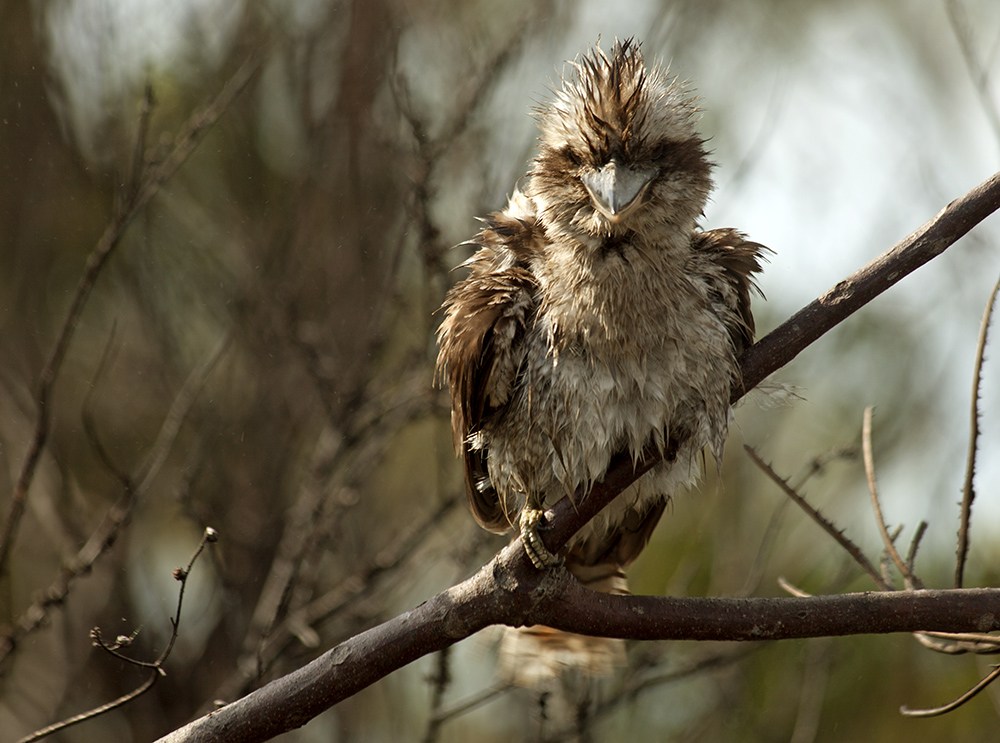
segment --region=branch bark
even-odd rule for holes
[[[803,598],[682,598],[599,594],[582,588],[564,569],[536,571],[518,541],[514,541],[471,578],[403,614],[347,640],[305,666],[212,713],[160,739],[160,743],[198,743],[210,741],[263,741],[302,725],[325,710],[420,657],[445,648],[490,625],[500,623],[516,626],[538,623],[578,633],[646,640],[725,640],[750,641],[915,631],[932,628],[943,631],[1000,630],[1000,589],[955,589],[931,591],[877,592]]]
[[[445,648],[492,624],[522,625],[538,623],[584,634],[647,640],[732,640],[745,641],[927,630],[985,632],[1000,629],[1000,589],[882,592],[801,598],[678,598],[598,594],[584,590],[563,570],[536,571],[516,539],[473,577],[413,609],[338,645],[311,663],[160,739],[165,743],[204,741],[261,741],[300,726],[323,711],[419,657]],[[802,310],[746,352],[741,359],[743,385],[733,391],[733,403],[841,321],[920,266],[941,253],[1000,206],[1000,172],[950,204],[933,219]],[[637,462],[620,454],[603,480],[584,497],[564,498],[546,513],[550,526],[541,537],[553,553],[622,490],[661,459],[675,455],[679,440],[664,452],[646,450]]]

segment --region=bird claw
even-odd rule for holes
[[[545,523],[544,511],[525,506],[521,511],[519,521],[519,528],[521,539],[528,557],[537,569],[544,570],[562,564],[562,559],[551,553],[544,544],[538,532],[540,527]]]

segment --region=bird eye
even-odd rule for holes
[[[583,164],[581,159],[571,147],[567,146],[560,151],[561,156],[570,162],[574,166],[578,167]]]

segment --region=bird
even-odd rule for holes
[[[436,379],[450,390],[453,444],[462,463],[470,508],[479,525],[498,533],[516,530],[532,563],[541,571],[562,564],[587,588],[608,593],[628,593],[625,569],[639,556],[673,495],[691,486],[700,476],[706,447],[719,464],[731,419],[730,391],[739,380],[738,356],[752,343],[755,328],[750,303],[767,249],[732,228],[702,230],[699,226],[712,186],[710,154],[696,126],[700,113],[696,96],[662,63],[646,66],[640,44],[632,38],[615,42],[608,54],[597,43],[573,61],[552,95],[534,111],[541,136],[529,172],[503,209],[488,216],[470,244],[476,252],[462,265],[469,273],[448,291],[442,306]],[[622,641],[581,637],[535,625],[506,640],[508,677],[515,683],[536,687],[571,668],[588,675],[608,674],[624,658]],[[543,544],[544,510],[566,495],[583,494],[603,478],[614,455],[625,451],[636,459],[648,445],[664,451],[673,444],[677,451],[627,488],[553,556]]]

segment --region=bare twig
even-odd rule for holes
[[[781,368],[822,335],[918,268],[942,253],[976,225],[1000,207],[1000,173],[997,173],[961,197],[951,202],[932,219],[867,265],[837,284],[822,296],[804,308],[741,355],[741,385],[734,386],[731,400],[736,401],[775,370]]]
[[[871,428],[873,407],[869,406],[864,409],[862,433],[862,448],[865,472],[875,518],[886,551],[906,581],[908,589],[912,587],[913,576],[909,572],[905,563],[896,549],[894,542],[895,538],[889,535],[884,519],[879,499],[876,481],[872,445]]]
[[[141,182],[127,190],[105,230],[88,258],[53,349],[41,373],[36,397],[37,413],[34,432],[23,460],[0,536],[0,576],[7,574],[10,553],[24,512],[28,494],[39,461],[49,435],[53,387],[91,292],[106,262],[120,242],[127,227],[167,180],[177,171],[200,142],[206,132],[227,110],[260,68],[263,58],[261,52],[252,55],[229,80],[215,99],[207,106],[193,115],[175,139],[174,147],[160,164],[143,170]],[[148,108],[144,107],[140,115],[140,123],[148,121]]]
[[[917,551],[928,526],[927,522],[922,520],[915,531],[908,550],[906,559],[906,563],[909,571],[913,574]]]
[[[653,674],[645,674],[641,677],[633,680],[616,693],[601,701],[593,712],[595,719],[612,711],[623,701],[629,701],[654,688],[697,675],[705,671],[721,668],[738,663],[768,645],[762,643],[740,646],[720,652],[715,652],[687,660],[666,671]]]
[[[151,662],[138,661],[119,652],[119,648],[127,646],[132,641],[128,638],[120,638],[114,643],[105,643],[101,637],[99,628],[94,628],[91,634],[95,645],[100,647],[115,657],[137,666],[149,668],[153,671],[144,683],[132,691],[112,701],[86,712],[76,715],[37,731],[21,739],[18,743],[30,743],[71,726],[91,719],[124,705],[150,690],[158,679],[166,675],[163,666],[170,654],[178,637],[183,598],[187,580],[195,563],[207,544],[214,543],[219,539],[215,529],[207,528],[186,567],[176,569],[173,574],[180,584],[175,612],[171,620],[172,632],[166,646],[157,659]],[[130,638],[135,638],[136,632]]]
[[[958,540],[955,579],[955,587],[962,587],[964,579],[964,572],[969,546],[969,527],[973,502],[975,498],[974,480],[979,432],[979,405],[982,380],[982,368],[989,327],[1000,284],[998,279],[989,297],[982,319],[978,338],[972,394],[970,422],[970,432],[963,492]]]
[[[209,376],[223,355],[231,340],[228,334],[221,338],[209,352],[205,359],[187,376],[182,387],[173,400],[152,447],[145,457],[135,477],[138,483],[137,488],[140,497],[147,491],[157,477],[171,450],[182,425],[195,401],[207,382]]]
[[[276,658],[270,652],[279,647],[284,650],[290,641],[311,623],[302,613],[302,607],[317,602],[308,586],[303,586],[301,568],[311,551],[315,551],[347,506],[340,496],[346,488],[330,482],[336,473],[351,470],[366,473],[391,439],[389,432],[398,429],[430,409],[430,399],[426,394],[427,374],[419,373],[399,383],[393,395],[371,396],[367,403],[351,411],[339,428],[319,442],[310,473],[288,513],[280,542],[251,618],[237,665],[239,682],[231,678],[215,696],[228,700],[235,692],[246,693],[246,683],[261,676]],[[282,615],[288,611],[298,614],[290,625],[280,626]],[[283,634],[292,625],[296,628],[290,637]],[[429,534],[429,524],[424,524],[420,534]],[[404,545],[415,546],[405,538]],[[449,508],[458,501],[451,498]]]
[[[853,459],[857,457],[858,451],[856,444],[852,444],[834,448],[817,455],[808,461],[800,470],[796,477],[790,480],[789,485],[798,492],[810,479],[823,472],[830,463],[840,459]]]
[[[134,489],[134,481],[116,465],[108,450],[104,446],[98,433],[92,410],[92,403],[95,395],[106,372],[112,361],[117,332],[117,319],[113,323],[97,367],[83,400],[81,413],[82,423],[88,442],[106,468],[121,485],[126,496],[131,499]]]
[[[765,564],[784,518],[789,501],[783,499],[776,506],[762,536],[760,545],[746,580],[735,596],[749,596],[756,588],[763,574]],[[788,483],[791,488],[797,492],[813,477],[823,472],[829,463],[838,459],[856,457],[856,447],[848,446],[832,449],[815,456],[802,467],[795,479]]]
[[[848,552],[855,561],[881,590],[889,590],[888,584],[856,545],[815,509],[765,462],[757,454],[753,448],[744,444],[744,448],[755,463],[773,482],[778,485],[787,496],[801,508]]]
[[[952,655],[972,653],[979,655],[995,654],[1000,652],[1000,637],[991,635],[976,633],[948,633],[928,631],[927,632],[915,633],[917,638],[924,646],[937,652]]]
[[[792,596],[802,598],[807,598],[812,596],[813,594],[807,592],[791,583],[784,576],[779,576],[776,581],[780,587]]]
[[[994,670],[967,692],[952,702],[940,707],[928,709],[911,709],[905,706],[901,706],[900,713],[905,716],[912,717],[930,717],[943,715],[956,709],[970,700],[987,687],[1000,676],[1000,666],[994,666]]]
[[[173,444],[182,423],[225,347],[225,340],[212,351],[209,357],[190,374],[181,390],[175,398],[152,447],[138,475],[132,476],[120,471],[114,464],[97,437],[88,402],[84,403],[84,427],[92,444],[115,478],[121,483],[123,491],[118,500],[108,509],[99,525],[80,549],[62,568],[59,575],[21,615],[11,629],[0,635],[0,662],[4,661],[27,635],[43,626],[51,609],[62,604],[77,579],[89,572],[100,557],[115,543],[135,504],[148,491]],[[104,363],[103,359],[87,398],[92,394]]]
[[[380,579],[400,566],[404,560],[412,556],[416,548],[460,500],[456,495],[441,503],[435,511],[405,534],[397,535],[363,572],[352,576],[306,605],[292,612],[276,626],[253,655],[243,654],[236,669],[214,694],[212,698],[228,700],[245,693],[251,688],[252,682],[269,669],[282,652],[297,640],[301,641],[309,629],[331,618],[377,589]]]
[[[543,739],[547,743],[557,743],[561,741],[581,741],[581,721],[585,729],[589,725],[619,709],[621,705],[632,701],[648,691],[710,671],[736,665],[754,653],[767,646],[764,642],[740,646],[721,652],[715,652],[688,660],[664,672],[652,674],[643,674],[627,680],[620,688],[590,706],[585,720],[576,720],[571,727],[545,733]]]

